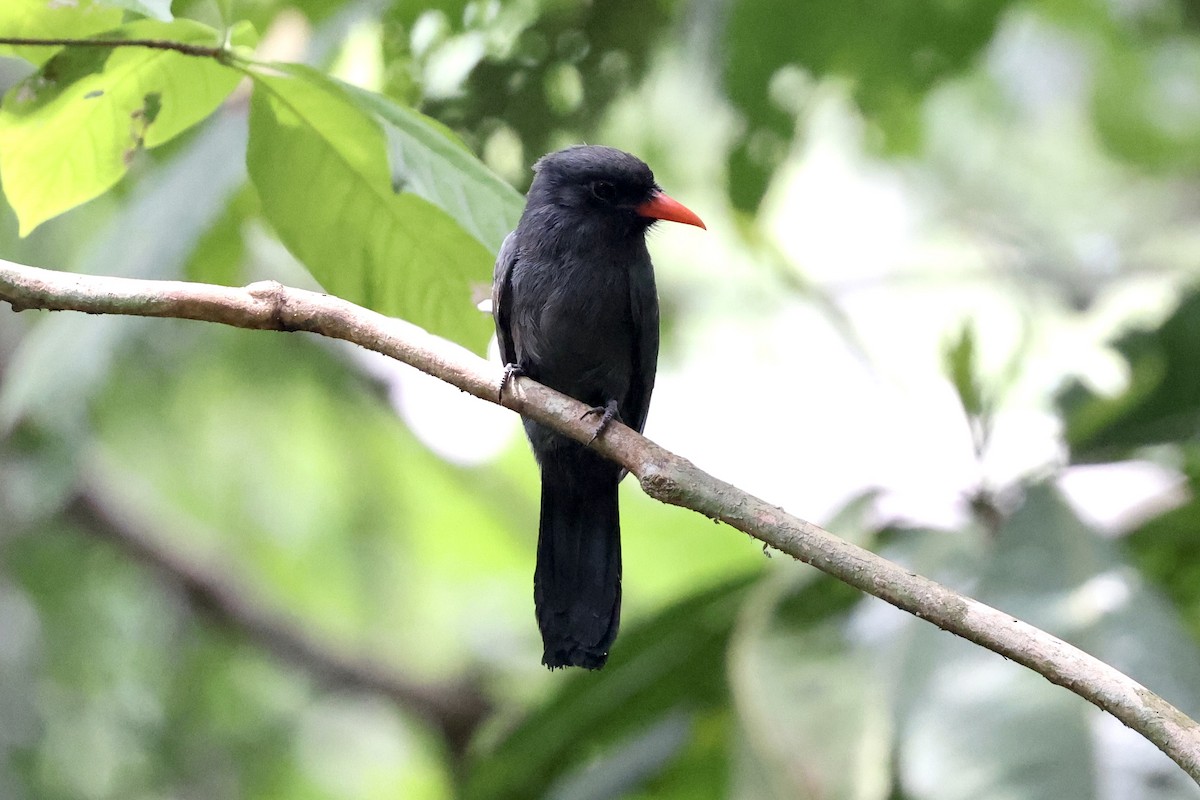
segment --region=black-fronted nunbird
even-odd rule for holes
[[[492,308],[506,374],[520,373],[592,406],[598,414],[597,434],[613,417],[640,432],[645,423],[655,378],[659,341],[659,314],[655,280],[644,234],[657,219],[705,227],[698,216],[660,190],[648,165],[630,154],[609,147],[579,146],[546,155],[534,166],[535,174],[520,223],[504,242],[495,267]],[[617,489],[623,470],[587,447],[527,419],[524,427],[541,471],[541,509],[534,588],[536,614],[544,645],[543,663],[550,668],[577,666],[594,669],[604,666],[618,627],[621,596],[621,554]]]

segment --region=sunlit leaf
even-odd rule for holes
[[[350,87],[351,96],[363,107],[375,112],[385,131],[394,184],[423,197],[443,209],[490,250],[498,251],[506,235],[515,228],[524,206],[524,198],[465,149],[453,134],[435,121],[413,110],[396,104],[379,95]]]
[[[512,186],[494,174],[468,150],[453,132],[435,120],[378,94],[335,81],[322,73],[301,65],[286,65],[286,71],[344,96],[376,121],[384,131],[393,187],[398,191],[412,192],[442,209],[492,252],[498,251],[506,235],[514,229],[524,206],[524,199]]]
[[[473,296],[489,284],[494,255],[444,211],[418,195],[393,186],[382,128],[335,87],[299,78],[255,73],[248,166],[266,215],[285,244],[328,291],[386,314],[400,317],[475,349],[484,348],[492,322],[476,308]]]
[[[92,239],[78,268],[81,272],[143,278],[178,279],[197,240],[218,215],[232,190],[246,179],[240,155],[245,146],[244,122],[234,119],[215,119],[158,173],[139,184],[113,222]],[[0,381],[0,436],[25,418],[63,434],[80,433],[86,419],[86,409],[97,387],[107,380],[114,355],[133,333],[155,323],[141,318],[58,314],[46,317],[25,336],[11,355],[4,381]]]
[[[5,0],[0,5],[0,32],[4,37],[42,39],[85,38],[120,25],[123,15],[120,8],[93,0],[79,0],[75,2],[50,2],[46,0]],[[61,46],[22,46],[0,45],[0,55],[16,55],[40,66],[60,51]]]
[[[44,65],[42,70],[10,89],[0,108],[0,173],[7,198],[19,216],[21,235],[26,235],[41,222],[97,196],[121,179],[139,150],[161,145],[208,116],[235,87],[240,73],[209,58],[192,57],[171,51],[132,47],[68,49]],[[108,34],[112,37],[164,39],[212,47],[221,43],[220,33],[199,23],[182,19],[167,23],[149,20],[132,23]],[[253,32],[246,26],[237,26],[232,39],[242,46],[253,40]]]

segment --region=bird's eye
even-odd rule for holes
[[[606,202],[613,202],[616,198],[616,187],[610,182],[602,180],[598,180],[591,183],[591,190],[595,197]]]

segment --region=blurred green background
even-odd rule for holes
[[[305,62],[431,115],[458,133],[496,173],[523,191],[537,156],[568,143],[607,143],[642,155],[667,190],[706,219],[708,233],[666,225],[651,234],[663,307],[664,347],[647,435],[728,481],[1086,648],[1195,716],[1200,707],[1200,329],[1200,4],[1193,0],[638,1],[177,0],[170,10],[214,25],[249,18],[270,58]],[[608,668],[595,674],[541,669],[531,587],[538,506],[536,472],[514,416],[370,354],[313,337],[239,331],[201,323],[22,313],[0,308],[0,799],[129,800],[168,798],[842,798],[892,800],[1195,798],[1200,790],[1151,746],[1070,693],[691,513],[649,502],[631,480],[622,487],[626,615]],[[53,269],[239,284],[264,278],[313,285],[268,224],[245,170],[247,100],[238,93],[216,115],[174,143],[138,156],[118,188],[18,239],[14,213],[0,208],[0,257]],[[0,85],[12,86],[32,67],[0,58]],[[117,2],[143,13],[166,2]]]

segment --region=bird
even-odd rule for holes
[[[700,217],[662,191],[647,163],[629,153],[606,146],[578,145],[548,154],[537,161],[522,217],[500,248],[494,271],[492,309],[505,376],[499,392],[512,375],[523,375],[587,404],[598,418],[597,437],[614,418],[640,433],[644,428],[655,381],[660,334],[658,296],[645,234],[658,221],[671,221],[706,228]],[[534,586],[535,613],[543,643],[543,664],[552,670],[562,667],[603,668],[618,631],[621,601],[621,556],[618,487],[625,470],[588,447],[527,418],[524,428],[540,471],[541,495]]]

